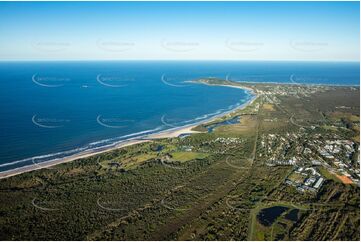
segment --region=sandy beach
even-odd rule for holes
[[[60,164],[65,163],[84,158],[107,152],[129,146],[146,142],[150,142],[155,139],[174,138],[179,136],[183,134],[200,133],[201,132],[192,130],[192,129],[201,124],[207,123],[224,116],[237,110],[242,109],[251,104],[257,98],[257,94],[255,94],[254,90],[247,87],[227,85],[209,85],[212,86],[223,86],[233,88],[245,89],[251,91],[254,96],[253,98],[243,105],[227,112],[222,113],[207,120],[202,121],[197,123],[185,126],[172,128],[172,129],[162,131],[157,133],[146,135],[140,137],[127,140],[123,141],[116,145],[112,147],[101,149],[97,151],[90,150],[86,151],[70,156],[63,158],[47,161],[13,169],[8,171],[0,172],[0,179],[8,178],[9,177],[32,171],[46,168],[51,169],[51,167]],[[209,84],[203,83],[207,85]]]

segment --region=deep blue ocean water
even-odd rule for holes
[[[197,122],[232,109],[248,101],[252,96],[243,90],[225,87],[213,87],[197,84],[190,84],[183,81],[204,77],[212,77],[227,78],[234,81],[305,83],[348,85],[359,85],[359,63],[303,62],[205,62],[145,61],[124,62],[109,61],[97,62],[0,62],[0,171],[11,169],[69,155],[89,149],[96,149],[129,138]]]

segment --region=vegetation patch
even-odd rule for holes
[[[262,108],[267,111],[275,111],[274,105],[269,103],[264,103],[266,104],[263,104]]]
[[[173,152],[171,153],[170,153],[172,157],[172,160],[182,162],[184,162],[197,159],[203,159],[209,156],[209,154],[197,152]]]

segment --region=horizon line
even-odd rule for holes
[[[242,59],[0,59],[0,62],[76,62],[85,61],[83,62],[90,61],[88,62],[102,61],[106,62],[107,61],[111,62],[112,61],[134,61],[132,62],[141,61],[165,61],[184,62],[201,61],[218,62],[222,61],[227,62],[351,62],[360,63],[360,60],[304,60],[298,60],[294,59],[282,60],[275,59],[271,60],[263,59],[258,59],[254,60],[252,59],[248,60]]]

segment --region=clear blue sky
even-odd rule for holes
[[[182,60],[187,59],[224,60],[324,60],[359,61],[360,23],[359,2],[35,2],[31,3],[21,2],[0,2],[0,60],[90,60],[105,59],[110,60],[167,59]]]

